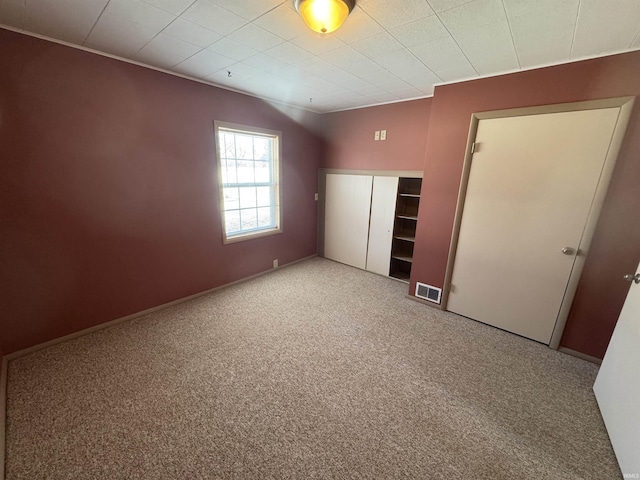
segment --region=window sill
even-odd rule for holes
[[[282,227],[276,228],[243,234],[236,235],[229,237],[223,236],[223,244],[225,245],[264,237],[282,233]]]

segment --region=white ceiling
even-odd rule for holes
[[[0,24],[35,33],[200,79],[211,83],[322,112],[423,97],[433,94],[433,85],[640,48],[640,0],[358,0],[354,10],[339,30],[325,37],[311,32],[296,12],[292,0],[0,0]]]

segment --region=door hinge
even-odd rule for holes
[[[471,154],[475,153],[476,143],[474,142],[472,142],[471,149]]]

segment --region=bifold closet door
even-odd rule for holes
[[[583,235],[621,108],[602,109],[480,120],[475,141],[477,147],[472,159],[462,217],[447,309],[451,311],[549,345],[562,303],[564,298],[572,271],[577,262],[584,262],[584,250],[589,242]]]
[[[363,175],[326,174],[325,210],[325,232],[324,257],[362,269],[366,267],[372,187],[373,176]]]
[[[396,203],[398,191],[398,177],[373,176],[373,188],[371,200],[371,210],[366,270],[385,276],[389,275]]]

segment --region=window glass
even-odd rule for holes
[[[281,133],[216,122],[216,127],[223,224],[225,242],[240,240],[254,236],[280,232],[279,154]]]

